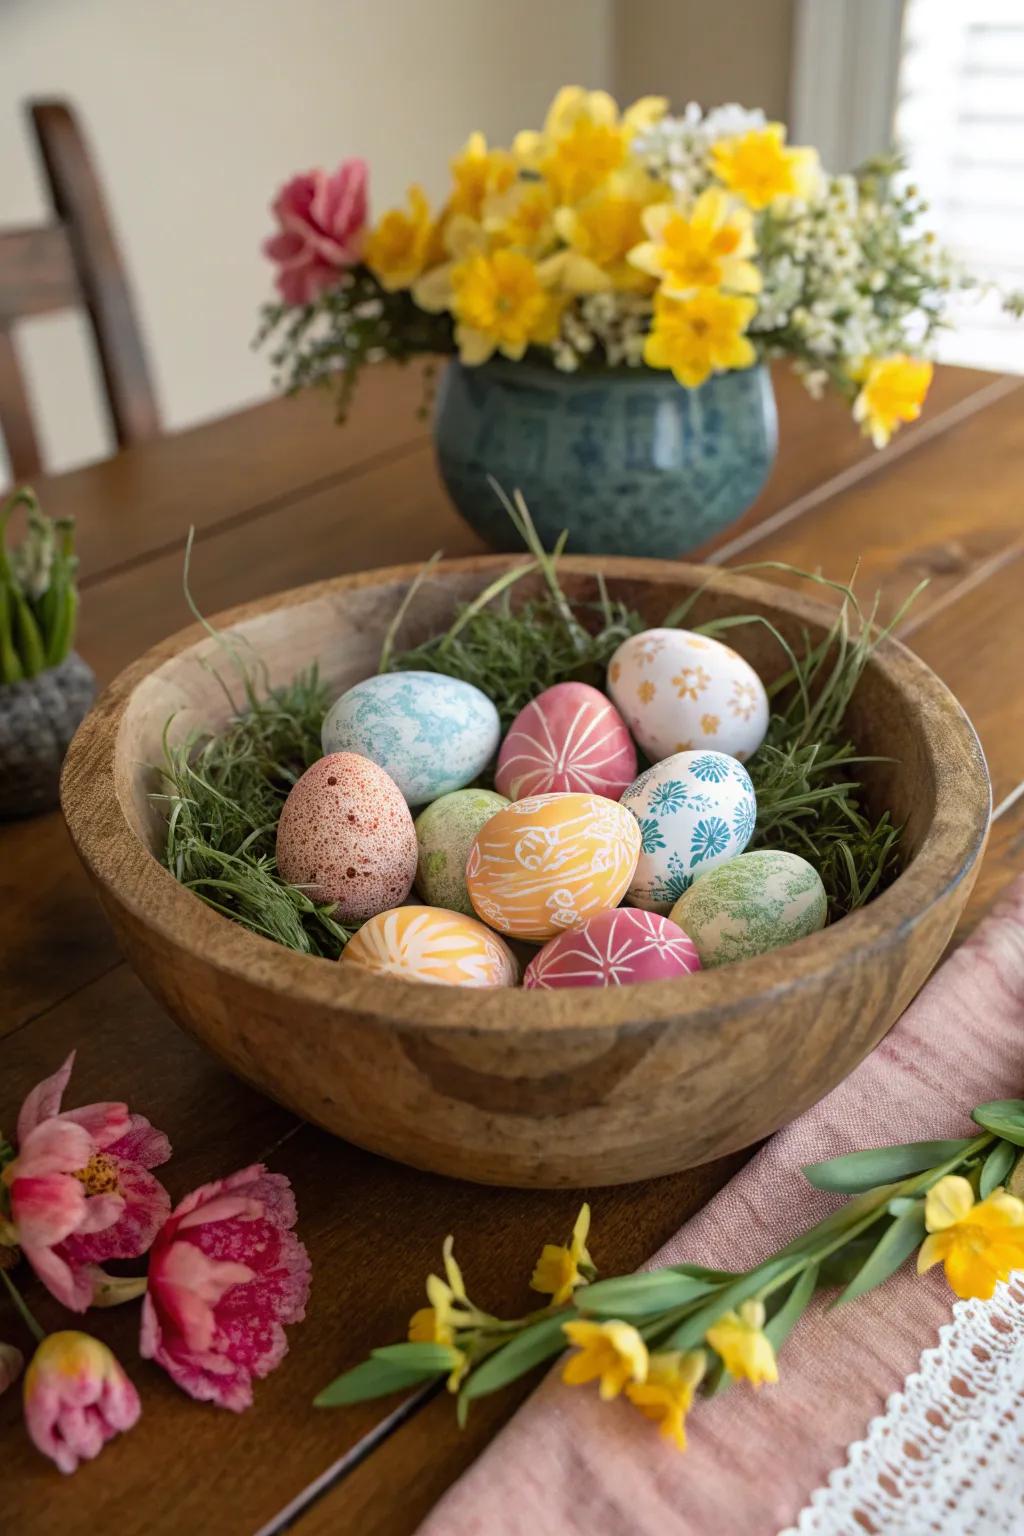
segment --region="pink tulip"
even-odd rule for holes
[[[11,1240],[17,1242],[40,1279],[60,1302],[73,1311],[83,1312],[92,1301],[96,1266],[109,1259],[134,1258],[146,1252],[171,1206],[166,1190],[148,1170],[168,1160],[171,1150],[167,1137],[121,1103],[100,1103],[61,1113],[60,1105],[75,1060],[73,1052],[58,1072],[38,1085],[24,1101],[17,1123],[17,1157],[3,1169],[2,1179],[9,1193]]]
[[[281,189],[271,208],[281,229],[263,243],[263,251],[279,268],[275,282],[283,300],[290,305],[306,305],[338,283],[341,274],[361,260],[367,220],[366,164],[361,158],[344,161],[332,176],[321,170],[295,176]]]
[[[263,1378],[280,1363],[288,1349],[284,1325],[303,1320],[308,1295],[310,1263],[305,1248],[291,1230],[297,1217],[289,1179],[256,1164],[226,1179],[213,1181],[187,1196],[176,1208],[155,1239],[149,1260],[149,1284],[143,1307],[140,1349],[143,1357],[156,1360],[189,1395],[239,1412],[252,1403],[252,1378]]]
[[[23,1368],[24,1360],[20,1350],[9,1344],[0,1342],[0,1395],[18,1379]]]
[[[81,1460],[93,1459],[114,1435],[132,1428],[142,1412],[137,1391],[110,1350],[103,1343],[79,1331],[65,1331],[47,1336],[39,1346],[27,1370],[23,1388],[26,1427],[37,1448],[52,1459],[63,1473],[73,1473]]]

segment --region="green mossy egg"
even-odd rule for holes
[[[818,872],[805,859],[788,852],[768,850],[744,853],[699,877],[673,906],[669,917],[693,940],[704,968],[712,968],[760,955],[812,934],[824,926],[827,913],[826,894]]]
[[[418,850],[416,887],[425,904],[475,916],[466,888],[465,867],[475,837],[484,824],[510,803],[503,795],[483,789],[469,788],[451,792],[436,800],[420,813],[415,822]]]

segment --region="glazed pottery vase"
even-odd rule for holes
[[[777,442],[776,410],[770,375],[765,367],[716,375],[694,390],[681,387],[670,374],[637,367],[572,375],[538,365],[495,360],[476,368],[450,362],[439,389],[434,434],[440,472],[459,514],[495,549],[514,551],[523,547],[490,482],[492,476],[506,491],[521,490],[546,548],[551,548],[564,528],[568,531],[570,552],[674,558],[694,549],[739,517],[758,495],[773,465]]]
[[[0,686],[0,820],[39,814],[57,807],[59,798],[59,779],[64,756],[74,733],[91,706],[95,695],[95,677],[90,667],[73,651],[59,664],[30,679]]]

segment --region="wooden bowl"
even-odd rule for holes
[[[173,737],[221,725],[228,715],[224,695],[204,661],[230,672],[224,654],[196,626],[152,649],[109,687],[72,742],[62,780],[62,803],[71,833],[132,966],[178,1022],[241,1076],[300,1114],[362,1146],[423,1168],[482,1182],[537,1187],[615,1184],[673,1172],[751,1144],[787,1122],[837,1084],[880,1040],[937,963],[969,895],[988,831],[990,791],[983,755],[971,725],[951,694],[924,664],[891,639],[880,645],[857,690],[848,722],[862,751],[895,759],[865,768],[870,806],[905,824],[903,872],[878,900],[816,935],[767,956],[677,980],[583,992],[444,988],[370,976],[285,950],[214,913],[174,880],[155,857],[163,842],[162,813],[151,801],[166,721],[174,715]],[[336,693],[375,670],[382,635],[415,571],[400,567],[339,578],[238,608],[215,620],[265,662],[274,685],[316,660]],[[653,624],[709,577],[706,569],[661,561],[565,559],[564,584],[574,598],[596,597],[595,571]],[[823,633],[834,612],[789,590],[717,570],[689,622],[751,611],[766,614],[791,642]],[[412,644],[443,629],[457,602],[474,595],[512,562],[502,555],[442,563],[414,601],[401,639]],[[731,630],[730,640],[767,680],[782,670],[781,650],[765,626]]]

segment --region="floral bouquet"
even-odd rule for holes
[[[381,358],[452,353],[473,369],[495,357],[535,361],[565,371],[631,368],[668,371],[688,391],[718,373],[750,369],[760,360],[788,356],[814,395],[830,384],[849,400],[856,422],[881,447],[899,424],[917,418],[933,372],[926,356],[949,295],[972,284],[920,223],[926,206],[893,159],[873,161],[853,175],[828,175],[813,148],[788,146],[784,126],[736,106],[672,117],[663,98],[643,97],[622,114],[608,93],[567,86],[557,94],[541,131],[521,131],[510,148],[491,147],[475,132],[451,164],[452,186],[441,208],[433,209],[420,186],[409,187],[407,204],[369,222],[365,162],[348,159],[332,176],[320,171],[294,177],[272,205],[280,229],[264,246],[275,264],[281,302],[266,309],[263,335],[276,334],[274,361],[289,389],[335,380],[343,411],[363,363]]]

